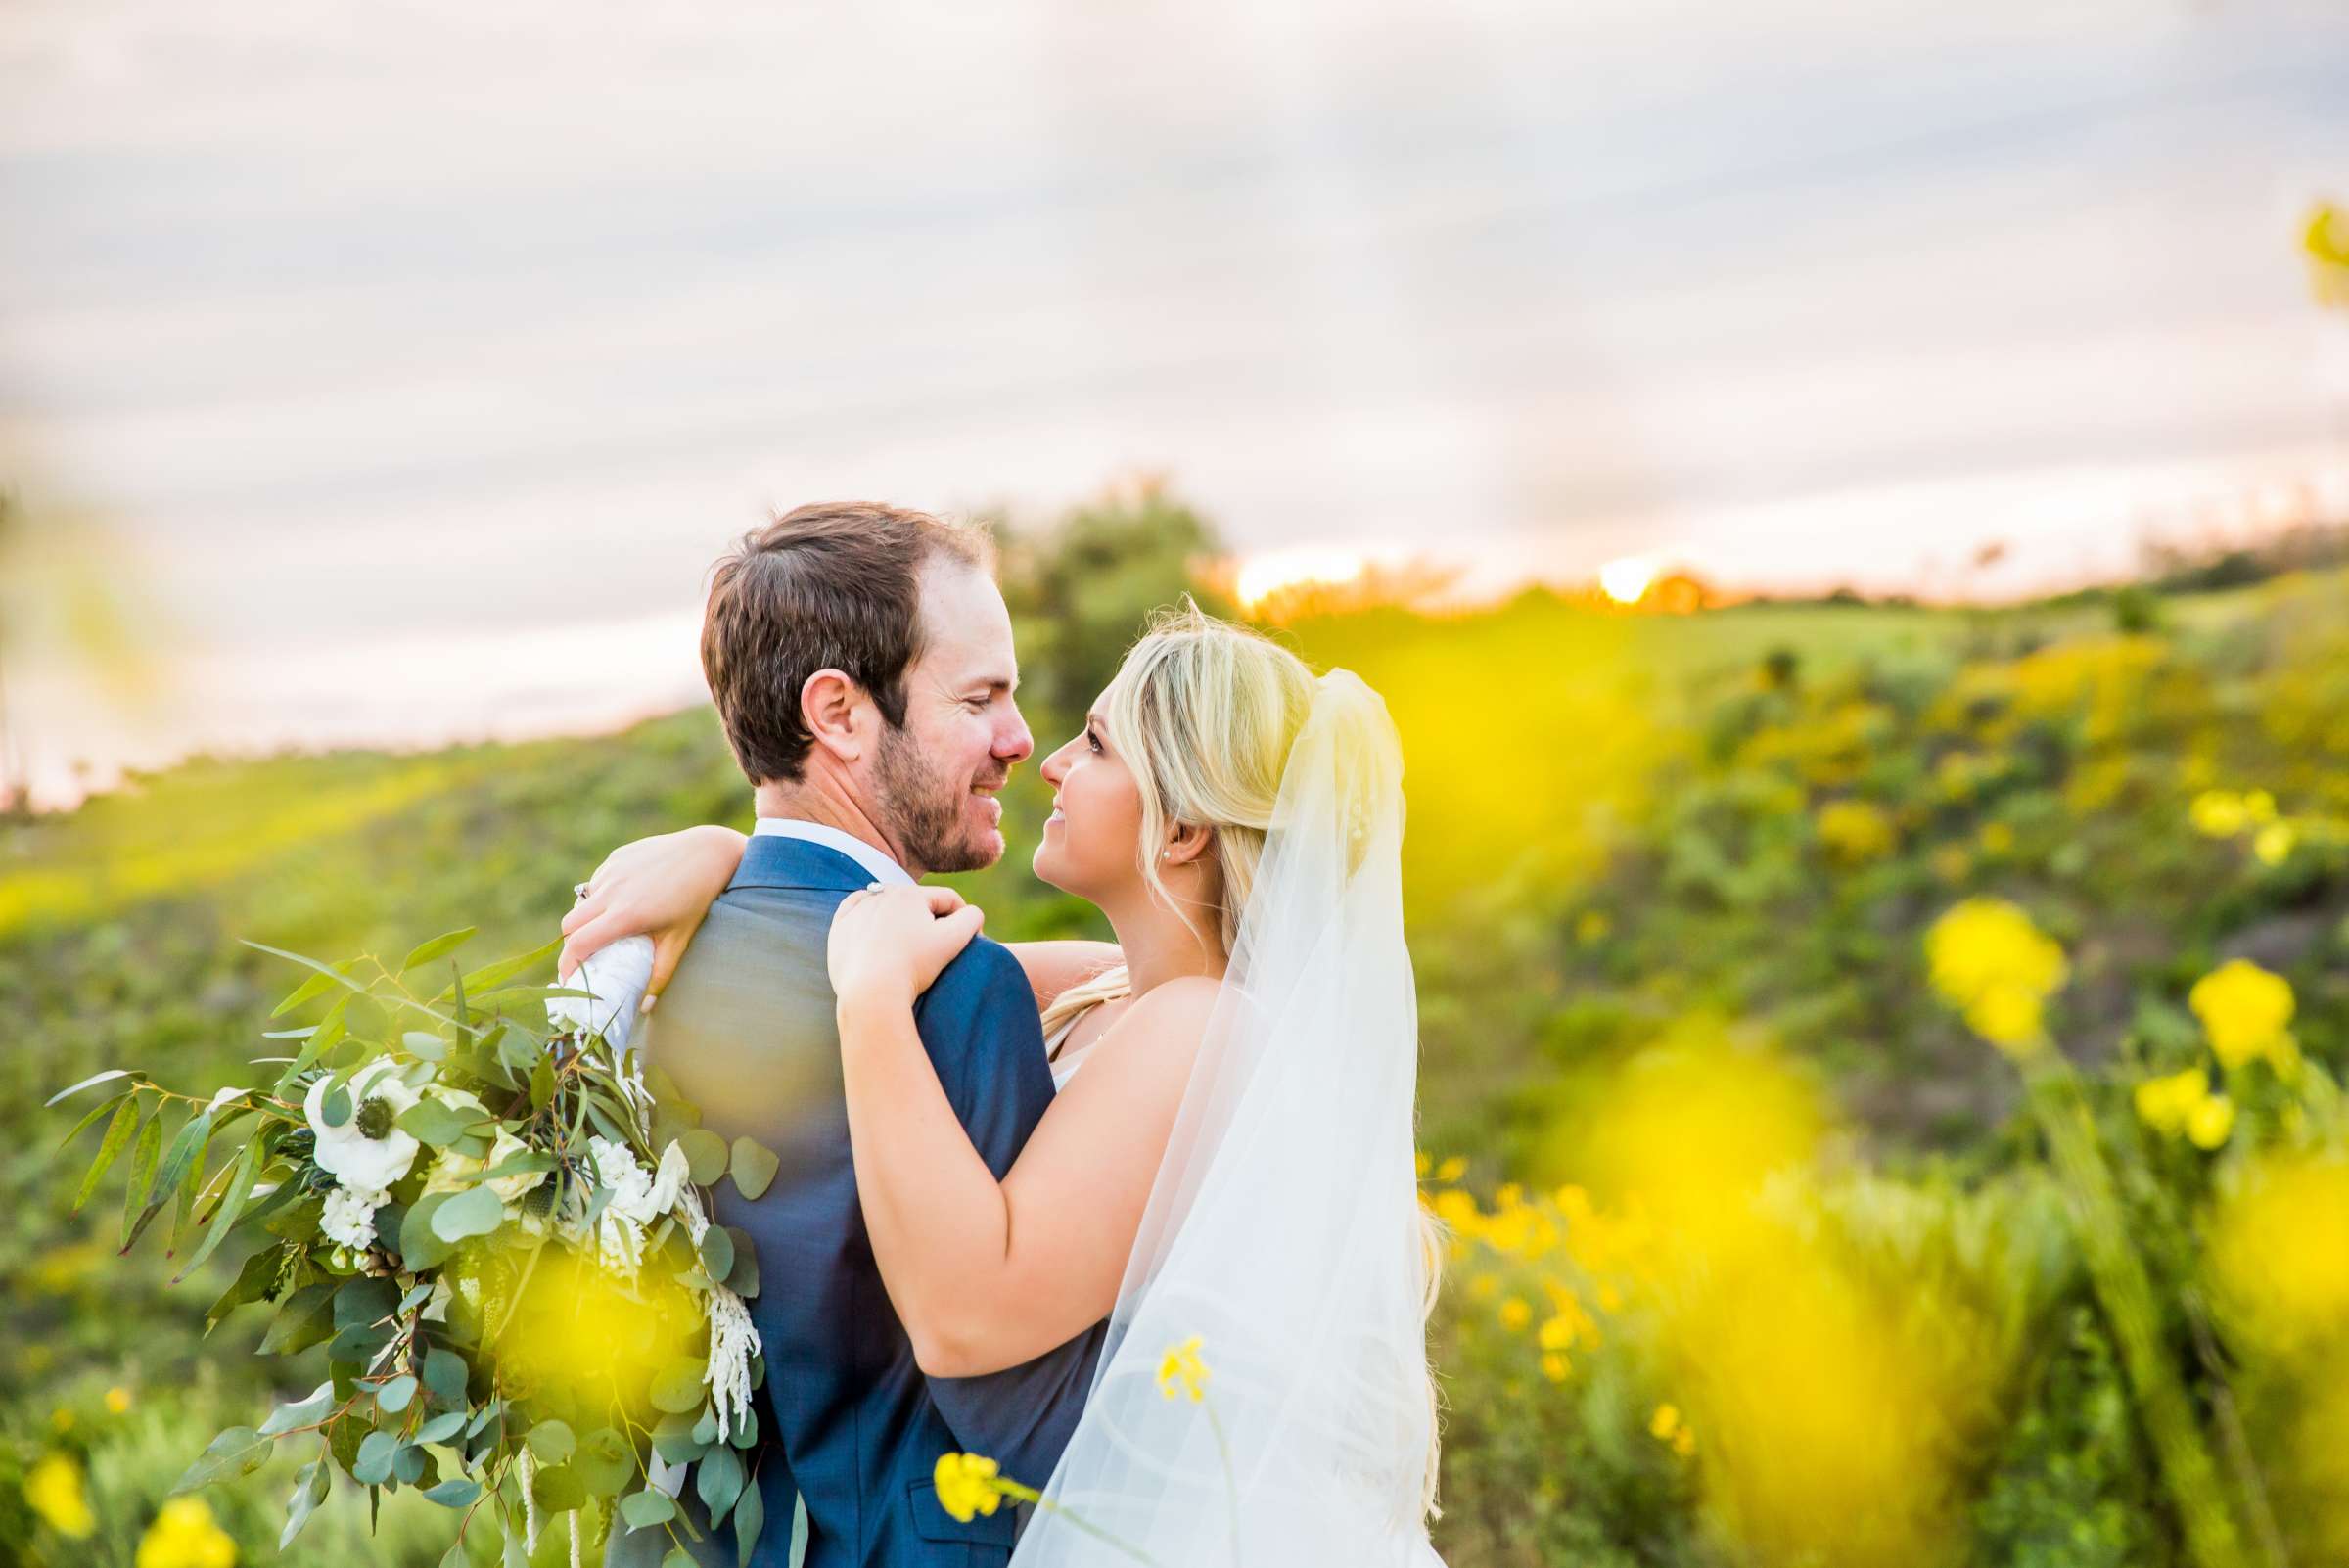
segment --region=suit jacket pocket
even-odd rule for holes
[[[915,1533],[923,1540],[944,1543],[966,1543],[974,1545],[996,1547],[1006,1558],[1016,1541],[1016,1518],[1013,1505],[1006,1499],[993,1514],[975,1514],[968,1522],[955,1519],[939,1502],[934,1482],[926,1479],[909,1482],[907,1498]],[[1001,1560],[974,1553],[974,1561]]]

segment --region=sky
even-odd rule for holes
[[[23,515],[0,593],[9,728],[45,798],[181,752],[595,727],[698,697],[692,632],[709,561],[769,508],[846,494],[1038,520],[1134,473],[1162,473],[1245,557],[1299,550],[1455,563],[1472,588],[1580,578],[1628,554],[1687,565],[1738,587],[2010,593],[2126,570],[2143,537],[2251,530],[2313,496],[2349,511],[2349,313],[2317,311],[2292,241],[2315,198],[2349,195],[2349,8],[2291,0],[2099,0],[2093,4],[1576,3],[815,6],[12,0],[0,14],[0,468]],[[144,684],[95,678],[71,632],[92,576],[149,657]],[[1965,566],[1992,539],[2010,549],[1988,574]]]

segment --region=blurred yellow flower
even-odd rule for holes
[[[1670,1447],[1676,1455],[1685,1458],[1692,1454],[1695,1447],[1694,1433],[1691,1428],[1682,1425],[1670,1439]]]
[[[1498,1277],[1491,1272],[1481,1272],[1471,1277],[1468,1289],[1473,1300],[1488,1300],[1497,1294],[1500,1284]]]
[[[1443,1183],[1458,1182],[1466,1174],[1467,1164],[1465,1157],[1455,1155],[1445,1159],[1435,1168],[1434,1176],[1437,1181]]]
[[[2188,1117],[2186,1130],[2188,1139],[2198,1147],[2207,1150],[2216,1150],[2228,1140],[2234,1119],[2234,1107],[2230,1097],[2222,1094],[2207,1097],[2192,1108]]]
[[[1883,857],[1896,848],[1896,835],[1892,821],[1881,809],[1866,802],[1840,799],[1819,808],[1815,826],[1820,842],[1831,855],[1847,863],[1856,864]]]
[[[2132,1095],[2138,1115],[2148,1127],[2165,1135],[2176,1136],[2184,1133],[2195,1109],[2209,1098],[2208,1072],[2198,1065],[2180,1073],[2141,1081]]]
[[[1430,1175],[1432,1168],[1432,1159],[1425,1151],[1419,1151],[1415,1156],[1415,1169],[1418,1176],[1423,1178]]]
[[[1562,1351],[1571,1348],[1575,1339],[1575,1327],[1572,1321],[1563,1314],[1557,1314],[1544,1319],[1538,1331],[1538,1341],[1544,1351]]]
[[[2202,1024],[2214,1053],[2229,1070],[2237,1069],[2264,1055],[2281,1069],[2290,1041],[2285,1030],[2294,1015],[2295,1000],[2287,981],[2245,959],[2236,958],[2204,976],[2190,991],[2188,1003]]]
[[[1585,945],[1592,945],[1604,940],[1612,931],[1611,919],[1605,912],[1593,909],[1585,911],[1576,919],[1575,934],[1578,942]]]
[[[1184,1341],[1168,1349],[1162,1359],[1158,1378],[1162,1394],[1170,1401],[1186,1396],[1193,1403],[1202,1403],[1210,1371],[1200,1355],[1203,1342],[1202,1336],[1194,1335]]]
[[[2233,791],[2209,789],[2196,796],[2189,807],[2189,817],[2196,830],[2211,838],[2232,838],[2242,832],[2249,824],[2250,819],[2241,797]]]
[[[1531,1306],[1521,1298],[1511,1297],[1502,1302],[1498,1310],[1498,1317],[1503,1326],[1513,1331],[1522,1330],[1530,1324],[1533,1315]]]
[[[1972,869],[1972,856],[1964,847],[1953,844],[1946,844],[1936,848],[1930,855],[1930,865],[1935,876],[1946,882],[1954,884],[1964,881]]]
[[[1553,1352],[1543,1356],[1541,1364],[1544,1377],[1552,1383],[1560,1383],[1566,1380],[1571,1371],[1571,1363],[1566,1356]]]
[[[2068,968],[2061,948],[2038,930],[2023,909],[2004,900],[1977,897],[1955,905],[1935,922],[1925,938],[1931,984],[1948,1001],[1960,1008],[1974,1033],[2010,1053],[2024,1054],[2042,1045],[2044,999],[2063,984]]]
[[[2289,823],[2279,821],[2262,826],[2253,839],[2253,853],[2262,863],[2271,866],[2280,864],[2288,858],[2297,841],[2297,835]]]
[[[938,1502],[954,1519],[967,1523],[976,1515],[994,1515],[1001,1499],[995,1485],[999,1465],[994,1459],[968,1453],[949,1453],[940,1455],[933,1473]]]
[[[207,1504],[198,1497],[179,1497],[167,1500],[140,1543],[135,1555],[135,1568],[232,1568],[238,1558],[234,1541],[218,1527]]]
[[[33,1512],[59,1534],[73,1540],[86,1539],[95,1532],[95,1520],[88,1501],[81,1467],[69,1454],[51,1453],[35,1463],[23,1478],[24,1499]]]
[[[74,1425],[75,1419],[73,1412],[64,1407],[54,1407],[51,1416],[51,1426],[59,1433],[67,1432]]]
[[[126,1412],[131,1406],[132,1398],[127,1388],[117,1385],[110,1388],[105,1396],[105,1404],[110,1412],[119,1414]]]
[[[2268,824],[2276,819],[2277,809],[2273,795],[2265,789],[2249,791],[2243,798],[2243,807],[2250,822]]]
[[[1651,1417],[1648,1429],[1651,1435],[1660,1441],[1669,1441],[1681,1427],[1681,1415],[1676,1406],[1666,1403],[1658,1406]]]
[[[2273,1355],[2349,1335],[2349,1155],[2337,1149],[2321,1153],[2292,1151],[2268,1154],[2249,1167],[2214,1207],[2206,1227],[2207,1257],[2218,1299],[2251,1340]]]
[[[1978,842],[1985,855],[2000,856],[2012,853],[2015,843],[2015,835],[2011,826],[2003,822],[1990,822],[1982,827],[1978,836]]]

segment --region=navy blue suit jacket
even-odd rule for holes
[[[1102,1330],[1096,1328],[1027,1364],[982,1378],[926,1379],[878,1273],[855,1189],[825,945],[837,904],[871,879],[851,857],[804,840],[754,835],[736,875],[692,942],[648,1026],[644,1050],[721,1136],[753,1136],[782,1159],[774,1183],[755,1202],[719,1183],[716,1219],[750,1232],[760,1265],[760,1292],[749,1305],[764,1345],[757,1477],[768,1521],[754,1562],[785,1568],[795,1496],[806,1504],[805,1568],[984,1568],[1006,1561],[1015,1539],[1012,1509],[959,1523],[938,1504],[931,1476],[942,1453],[966,1450],[998,1458],[1003,1474],[1039,1487],[1052,1471],[1082,1410]],[[1054,1093],[1033,993],[1015,957],[983,937],[961,951],[916,1004],[915,1021],[949,1101],[988,1167],[1004,1176]],[[722,1527],[708,1544],[710,1557],[735,1568],[735,1543]],[[651,1529],[622,1544],[616,1528],[614,1561],[661,1533]]]

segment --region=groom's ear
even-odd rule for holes
[[[823,748],[842,763],[854,763],[863,757],[877,713],[864,689],[840,669],[825,668],[814,672],[804,682],[800,696],[802,715],[814,746]]]

